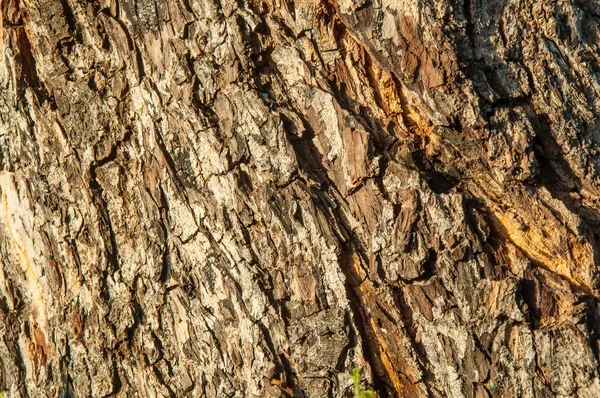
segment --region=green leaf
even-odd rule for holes
[[[356,398],[362,398],[361,395],[360,381],[361,379],[361,371],[359,368],[355,368],[352,372],[352,378],[354,383]]]
[[[357,368],[355,368],[352,372],[352,378],[354,383],[355,391],[356,398],[377,398],[376,394],[373,391],[369,390],[361,390],[360,381],[361,383],[361,369]]]
[[[352,377],[355,385],[360,384],[361,376],[361,370],[358,368],[354,368],[352,372]]]

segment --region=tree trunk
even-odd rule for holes
[[[0,0],[0,200],[0,389],[7,397],[353,397],[352,368],[363,368],[363,387],[374,389],[380,397],[600,397],[598,274],[600,259],[600,6],[597,1],[469,0]]]

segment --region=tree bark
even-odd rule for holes
[[[362,367],[365,387],[375,389],[379,397],[600,397],[598,274],[600,259],[600,5],[594,0],[552,1],[513,0],[0,0],[0,337],[0,389],[7,397],[348,397],[354,394],[350,370]]]

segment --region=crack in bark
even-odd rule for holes
[[[104,189],[97,179],[97,169],[107,164],[116,160],[118,155],[118,149],[129,141],[132,135],[131,130],[127,129],[122,139],[117,140],[111,149],[110,153],[105,157],[91,164],[88,169],[89,179],[88,187],[92,193],[92,199],[103,223],[105,228],[108,230],[110,246],[109,251],[109,263],[112,267],[113,271],[117,271],[120,267],[119,262],[119,255],[116,234],[111,219],[107,201],[104,197]]]

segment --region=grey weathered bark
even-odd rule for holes
[[[342,397],[351,394],[350,369],[363,366],[366,380],[382,397],[599,396],[598,311],[600,248],[600,114],[599,3],[594,0],[555,1],[513,0],[167,0],[1,0],[0,122],[0,390],[10,397],[166,396],[245,397]]]

